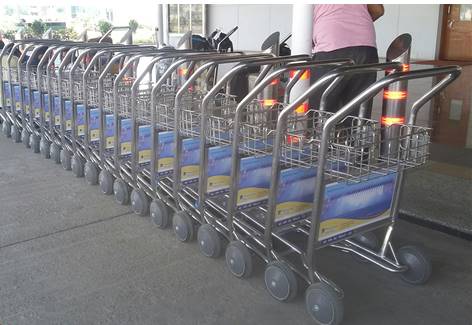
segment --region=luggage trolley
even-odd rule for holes
[[[343,318],[342,290],[318,271],[316,263],[317,249],[329,246],[355,254],[389,271],[401,273],[404,280],[413,284],[422,284],[428,279],[431,269],[428,259],[417,247],[405,246],[395,252],[390,241],[393,225],[398,211],[399,197],[404,169],[419,166],[425,163],[428,155],[429,129],[413,125],[417,111],[438,92],[443,89],[460,74],[460,67],[450,67],[403,72],[395,72],[376,82],[335,114],[324,111],[313,111],[311,115],[301,116],[294,114],[298,106],[322,86],[346,75],[391,69],[395,63],[341,67],[326,75],[316,82],[303,94],[279,113],[274,138],[270,172],[270,185],[267,208],[262,211],[260,218],[263,231],[256,233],[242,232],[239,224],[244,222],[243,213],[231,213],[231,207],[236,212],[236,192],[233,184],[230,199],[230,218],[233,236],[240,244],[234,246],[230,244],[226,252],[227,264],[234,275],[241,276],[237,271],[246,270],[251,258],[246,248],[251,249],[267,263],[264,276],[266,286],[271,296],[280,301],[287,301],[294,297],[297,291],[297,276],[310,284],[305,295],[307,311],[318,324],[339,324]],[[348,115],[359,105],[372,97],[386,86],[397,81],[444,75],[448,75],[413,104],[408,126],[395,124],[383,127],[376,121]],[[355,239],[358,235],[388,225],[384,240],[380,248],[367,247]],[[246,137],[241,118],[236,118],[234,130],[233,152],[237,153]],[[241,104],[240,115],[245,104],[265,85],[284,72],[283,68],[270,75],[249,94]],[[241,163],[234,159],[232,171],[232,182],[239,183],[241,178],[236,172]],[[393,128],[397,130],[395,138],[381,138],[384,128]],[[313,121],[313,128],[293,128],[304,123],[309,116]],[[388,146],[387,154],[382,154],[381,146]],[[401,66],[396,66],[397,71],[401,71]],[[282,250],[280,244],[286,245]]]
[[[82,90],[78,86],[81,80],[81,74],[79,73],[73,76],[72,84],[70,82],[70,69],[77,61],[77,57],[80,53],[89,49],[97,49],[113,48],[117,49],[130,47],[129,46],[117,44],[116,45],[104,43],[74,43],[61,48],[56,51],[49,61],[46,68],[49,91],[48,95],[51,109],[52,122],[50,124],[50,128],[51,144],[45,143],[45,149],[50,148],[49,156],[58,164],[62,162],[65,169],[70,169],[72,165],[72,160],[76,163],[81,162],[77,159],[72,159],[70,154],[73,150],[71,141],[72,126],[74,111],[72,106],[71,93],[71,85],[74,83],[79,94]],[[59,67],[56,70],[55,65],[56,60],[60,61]],[[80,167],[75,170],[80,170]]]
[[[108,119],[113,118],[113,115],[103,115],[103,105],[99,104],[99,98],[103,98],[103,91],[113,91],[113,81],[114,77],[119,71],[112,71],[116,67],[120,68],[129,60],[138,54],[147,52],[152,53],[158,50],[153,47],[131,47],[118,50],[114,49],[104,49],[97,52],[93,57],[83,73],[83,79],[81,83],[83,94],[83,99],[78,103],[85,107],[85,114],[83,136],[83,154],[86,162],[83,166],[84,175],[88,184],[95,185],[99,183],[99,168],[105,169],[106,160],[102,148],[110,148],[114,144],[106,141],[105,137],[101,138],[101,130],[106,130],[106,123],[101,124]],[[107,56],[116,51],[102,70],[94,68],[103,56]],[[112,188],[104,192],[111,195]],[[107,124],[112,127],[112,123]]]
[[[99,177],[100,186],[103,193],[108,194],[113,190],[116,201],[121,204],[128,204],[129,200],[129,191],[128,184],[132,184],[133,178],[131,167],[132,153],[132,138],[134,134],[134,129],[132,117],[132,88],[134,83],[136,88],[142,80],[142,78],[136,79],[127,75],[131,68],[136,69],[136,65],[138,60],[144,56],[138,55],[130,60],[123,68],[116,77],[113,83],[113,89],[110,91],[99,92],[99,104],[102,100],[104,105],[99,105],[106,112],[112,112],[114,130],[111,136],[113,139],[113,149],[111,153],[107,150],[102,150],[103,154],[108,157],[107,164],[101,167],[109,166],[109,168],[102,168]],[[158,62],[175,58],[184,55],[189,55],[188,51],[164,51],[161,53],[152,54],[156,57],[149,64],[150,68],[141,73],[140,76],[149,75],[151,67]],[[102,122],[101,137],[105,138],[104,131],[104,126]],[[146,100],[144,90],[141,94],[141,99]],[[136,76],[138,73],[134,70],[132,75]],[[155,77],[151,74],[151,81]],[[195,55],[192,50],[190,54]],[[140,89],[135,88],[136,91]]]
[[[168,81],[173,76],[185,80],[194,70],[196,65],[210,59],[227,59],[230,57],[241,59],[245,57],[253,58],[257,55],[223,54],[214,53],[210,54],[201,52],[197,54],[185,55],[185,56],[173,54],[177,59],[164,73],[155,84],[143,85],[142,81],[145,75],[153,69],[164,57],[161,58],[157,57],[149,64],[143,72],[133,83],[131,87],[131,116],[133,131],[132,130],[131,152],[131,186],[133,189],[131,195],[131,203],[134,211],[140,215],[147,215],[149,208],[148,196],[155,197],[150,172],[149,163],[152,167],[153,148],[157,148],[153,145],[153,128],[151,107],[156,107],[156,101],[152,102],[152,98],[164,96],[167,102],[170,98],[172,109],[177,88],[177,84],[171,80],[170,85]],[[173,115],[173,110],[167,105],[167,110],[158,112],[159,118],[169,118],[165,126],[173,129],[174,125],[168,122],[174,120]],[[167,149],[173,151],[170,146],[173,146],[174,141],[172,132],[166,132],[165,136],[161,137],[168,145]],[[211,79],[216,72],[216,68],[208,72],[207,80]],[[159,132],[154,132],[156,138],[159,138]],[[158,89],[162,90],[160,94],[156,93]],[[152,89],[156,89],[154,94],[152,94]],[[162,143],[158,139],[159,143],[159,148]],[[154,154],[159,155],[159,150]],[[172,168],[172,163],[168,165]],[[169,55],[164,56],[168,59]]]
[[[5,111],[6,122],[3,126],[4,134],[10,137],[17,143],[21,142],[21,126],[24,126],[25,110],[23,99],[24,95],[23,86],[21,82],[21,65],[27,51],[33,44],[27,45],[23,53],[19,51],[20,46],[25,45],[26,41],[16,41],[7,45],[2,52],[2,54],[6,54],[7,49],[10,48],[6,62],[6,67],[2,65],[2,76],[5,72],[8,77],[8,81],[3,83],[3,94],[5,94],[4,99],[6,106],[10,108]],[[12,68],[11,63],[13,56],[17,57],[16,66]],[[16,53],[20,53],[18,57]]]
[[[176,158],[174,162],[174,197],[178,198],[179,193],[186,193],[192,200],[185,200],[182,196],[180,204],[182,210],[175,215],[174,224],[174,230],[178,239],[182,241],[187,241],[193,238],[193,230],[192,219],[199,224],[204,224],[198,228],[198,242],[203,255],[217,257],[221,251],[222,244],[217,231],[227,238],[227,226],[219,219],[224,219],[225,215],[215,211],[210,212],[205,209],[205,197],[208,189],[213,195],[223,194],[229,182],[229,163],[231,156],[231,149],[229,145],[231,132],[229,128],[234,118],[234,112],[237,105],[235,98],[231,93],[231,89],[227,89],[226,93],[222,92],[225,86],[231,83],[232,78],[245,69],[252,67],[264,66],[258,79],[276,65],[286,64],[290,62],[298,62],[311,60],[310,56],[300,55],[291,57],[279,58],[262,58],[239,60],[239,64],[219,80],[217,84],[201,100],[195,101],[192,97],[189,87],[202,72],[216,64],[222,64],[226,61],[209,62],[203,65],[194,73],[176,95],[175,106],[175,124],[180,126],[174,130],[176,141]],[[188,148],[184,148],[185,144],[189,147],[190,142],[194,142],[194,154],[196,165],[199,166],[194,183],[182,179],[188,164],[185,157],[189,152]],[[212,163],[212,181],[207,178],[209,159]],[[207,138],[210,135],[220,141],[210,143]],[[274,99],[261,99],[262,102],[272,102]],[[215,120],[214,124],[209,123],[208,119]],[[211,151],[211,158],[207,157]],[[211,183],[210,190],[207,183]]]
[[[11,82],[12,76],[12,72],[14,75],[14,79],[17,80],[17,74],[15,71],[11,71],[11,60],[15,51],[18,51],[19,44],[13,42],[6,44],[0,53],[1,65],[2,65],[0,73],[1,82],[1,86],[2,110],[0,111],[0,115],[3,121],[2,126],[2,131],[5,136],[11,137],[11,133],[12,125],[16,123],[14,119],[13,106],[14,106],[12,92]]]
[[[197,207],[203,223],[209,223],[198,229],[198,243],[203,254],[210,257],[217,257],[222,250],[222,243],[217,231],[231,242],[227,217],[227,207],[228,195],[233,179],[230,175],[233,162],[231,146],[236,109],[236,105],[225,105],[216,100],[219,95],[218,90],[242,70],[260,66],[264,66],[257,80],[261,80],[274,65],[286,65],[296,70],[296,64],[327,65],[336,66],[348,64],[352,64],[351,60],[344,59],[329,61],[314,62],[308,57],[286,57],[266,60],[256,60],[250,63],[244,63],[235,67],[223,77],[204,99],[201,108],[201,121],[200,129],[205,131],[200,139],[200,171],[198,187],[198,202],[194,205]],[[263,99],[254,99],[245,109],[244,116],[245,127],[252,132],[261,132],[266,134],[258,138],[254,137],[248,140],[246,144],[254,152],[245,152],[244,167],[240,170],[253,180],[267,176],[267,166],[270,161],[271,141],[271,136],[275,127],[276,116],[273,111],[278,104],[275,99]],[[263,197],[263,188],[256,193],[260,198],[250,198],[246,203],[239,205],[241,210],[251,209],[264,203],[267,199]],[[293,85],[299,80],[301,74],[296,73],[294,77],[287,85],[285,98],[288,98]],[[251,216],[254,212],[250,211],[246,213],[248,222],[254,224],[247,227],[257,227],[258,220]],[[275,84],[272,82],[265,85],[259,95],[265,92],[266,87]],[[262,175],[250,174],[258,168]],[[251,186],[247,186],[242,192],[250,190]],[[181,212],[184,217],[187,212]],[[213,105],[213,101],[219,105]],[[255,80],[258,86],[259,81]]]
[[[72,153],[66,150],[61,158],[61,162],[66,170],[71,169],[76,177],[82,177],[87,169],[87,179],[90,184],[95,184],[98,180],[98,171],[93,169],[92,161],[99,162],[91,154],[88,138],[88,124],[90,120],[90,108],[85,104],[84,97],[88,90],[96,91],[90,96],[96,98],[96,92],[98,89],[98,78],[102,71],[109,66],[102,61],[112,60],[116,56],[126,53],[150,51],[156,51],[156,47],[142,47],[117,45],[107,46],[104,43],[102,46],[84,49],[79,54],[69,71],[69,88],[70,92],[69,96],[64,96],[66,100],[70,100],[72,108],[71,121],[71,133]],[[81,66],[81,61],[91,54],[93,55],[92,59],[86,64]],[[108,74],[108,84],[111,84],[112,74],[110,70]],[[96,115],[97,110],[93,111]]]
[[[71,145],[70,140],[66,133],[71,131],[71,122],[72,108],[70,100],[64,110],[63,97],[70,97],[69,78],[68,73],[64,70],[66,66],[71,66],[73,62],[73,55],[78,50],[85,47],[86,43],[78,43],[63,46],[57,49],[50,58],[46,67],[46,76],[48,87],[48,96],[50,113],[49,134],[51,143],[43,142],[43,151],[49,148],[49,154],[44,156],[51,158],[57,164],[61,164],[61,156],[64,156],[64,149],[71,150]],[[56,61],[60,61],[60,65],[56,68]],[[65,130],[66,126],[68,130]]]
[[[19,43],[24,47],[22,52],[18,59],[17,72],[18,79],[17,83],[13,84],[13,93],[15,94],[14,98],[17,117],[19,119],[18,128],[15,125],[12,129],[12,136],[16,142],[22,142],[26,147],[30,147],[30,135],[36,131],[36,124],[35,122],[32,101],[32,93],[31,88],[33,87],[37,88],[35,84],[37,83],[36,74],[33,70],[37,64],[39,51],[54,41],[42,40],[26,40]],[[35,66],[31,65],[35,62]],[[38,149],[37,145],[35,149]]]
[[[56,72],[55,63],[59,57],[71,47],[78,43],[72,42],[58,42],[57,44],[48,48],[40,61],[37,68],[37,80],[40,93],[41,108],[39,116],[40,132],[40,138],[39,149],[42,156],[46,159],[51,158],[51,150],[53,153],[53,158],[58,164],[60,161],[60,155],[57,154],[59,149],[57,148],[50,148],[58,144],[53,144],[56,137],[57,128],[56,126],[59,122],[60,115],[59,115],[57,106],[58,100],[54,100],[57,96],[57,79],[52,80]]]
[[[245,55],[238,57],[228,57],[213,58],[202,64],[189,78],[176,94],[173,109],[169,112],[173,127],[172,133],[168,135],[175,139],[175,157],[170,165],[173,170],[172,177],[172,195],[174,202],[178,203],[178,210],[183,210],[174,215],[173,227],[178,239],[182,241],[187,241],[193,238],[193,220],[198,223],[203,223],[197,207],[197,193],[196,186],[198,182],[200,165],[200,143],[199,136],[201,132],[201,103],[203,98],[212,88],[205,84],[201,87],[195,84],[206,72],[209,77],[212,71],[218,70],[219,66],[226,64],[235,64],[257,60],[264,58],[268,60],[273,55],[260,54]],[[169,222],[168,210],[162,201],[155,200],[151,214],[155,222],[161,227],[165,227]],[[236,96],[230,95],[229,81],[226,86],[226,93],[221,92],[215,102],[219,105],[236,105]],[[157,115],[160,119],[167,114],[158,113]],[[161,158],[161,152],[155,155]],[[162,107],[169,109],[169,106]]]
[[[82,77],[85,67],[82,61],[89,52],[93,49],[114,48],[119,49],[124,45],[98,44],[78,44],[70,48],[62,59],[57,70],[56,82],[53,81],[53,85],[57,85],[58,98],[54,98],[54,106],[56,106],[56,99],[59,107],[59,144],[60,148],[59,156],[59,160],[65,170],[72,170],[77,177],[83,176],[83,165],[80,157],[82,152],[78,151],[77,142],[77,135],[78,131],[83,135],[83,130],[85,115],[85,108],[81,105],[74,105],[74,96],[80,102],[83,96]],[[81,121],[80,130],[77,129],[75,124],[77,115],[80,115]],[[101,67],[101,62],[98,62],[99,70]],[[76,111],[80,108],[80,112]]]
[[[151,168],[143,170],[150,175],[151,192],[146,194],[151,197],[150,212],[151,218],[158,227],[163,228],[169,226],[172,210],[179,210],[176,199],[178,198],[173,189],[173,182],[175,154],[174,146],[175,142],[175,113],[175,98],[179,89],[168,87],[164,81],[177,71],[181,71],[183,65],[188,64],[188,68],[184,68],[184,74],[193,79],[180,89],[190,87],[208,87],[213,84],[217,74],[219,64],[224,62],[229,63],[244,60],[251,60],[258,57],[267,56],[266,54],[240,55],[202,54],[202,55],[183,58],[172,64],[153,88],[151,96],[151,160]],[[148,203],[147,198],[142,189],[136,189],[133,193],[134,208],[139,208],[144,204],[147,209]],[[196,153],[195,141],[193,141],[192,154]],[[195,67],[200,64],[203,66],[191,74]],[[204,71],[208,72],[205,79],[200,73]],[[200,79],[200,85],[193,84],[196,79]],[[198,105],[200,99],[196,99],[195,105]],[[216,61],[208,65],[208,61],[212,62],[212,60]],[[139,214],[141,209],[135,209]],[[193,176],[197,175],[194,170]],[[194,200],[193,196],[190,200]]]
[[[22,81],[27,79],[27,96],[24,96],[24,100],[30,102],[25,104],[29,106],[30,112],[28,115],[29,119],[26,120],[26,128],[23,128],[22,135],[22,141],[27,147],[31,147],[34,153],[40,153],[40,142],[44,127],[44,123],[42,117],[42,112],[44,104],[44,99],[42,98],[47,89],[42,82],[42,67],[53,49],[63,42],[51,41],[42,41],[34,44],[34,48],[31,52],[30,56],[26,63],[26,69],[25,78],[22,77]]]

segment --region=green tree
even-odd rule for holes
[[[98,23],[98,28],[99,30],[102,34],[103,35],[109,31],[113,26],[110,22],[104,20],[100,20]]]
[[[75,32],[73,28],[67,28],[55,31],[54,30],[53,37],[54,39],[65,40],[76,40],[78,37],[77,33]]]
[[[136,20],[132,19],[129,22],[129,26],[132,32],[135,33],[136,33],[137,29],[140,27],[138,22]]]
[[[4,36],[3,37],[9,40],[11,40],[15,39],[15,37],[16,31],[14,30],[7,30],[3,32],[0,33]]]
[[[46,30],[46,26],[45,25],[42,21],[38,20],[35,20],[29,27],[30,32],[33,37],[41,37],[45,31]]]

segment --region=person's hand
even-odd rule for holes
[[[379,18],[384,15],[384,6],[381,4],[369,4],[367,5],[368,11],[369,13],[372,18],[373,21],[375,21]]]

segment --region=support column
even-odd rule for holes
[[[307,54],[312,54],[312,42],[313,20],[313,4],[294,4],[292,7],[292,42],[291,51],[292,55]],[[307,90],[310,84],[309,73],[306,73],[293,88],[291,92],[290,98],[292,102],[306,90]],[[304,105],[305,109],[308,105]]]
[[[169,16],[168,8],[168,4],[162,4],[162,14],[163,30],[163,41],[166,45],[170,45],[169,42],[169,23],[168,14]]]
[[[156,37],[156,45],[159,47],[161,47],[164,42],[163,36],[164,34],[163,25],[164,27],[163,7],[163,4],[158,4],[157,7],[157,18]]]

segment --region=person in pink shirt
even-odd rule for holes
[[[384,14],[383,5],[349,4],[345,5],[339,4],[318,4],[314,6],[313,27],[313,51],[315,55],[315,60],[327,60],[345,58],[350,58],[357,64],[378,63],[378,57],[375,30],[373,22]],[[326,110],[335,112],[352,99],[376,80],[376,73],[369,73],[345,78],[336,88],[328,98]],[[326,68],[316,68],[312,71],[311,78],[312,83],[330,70]],[[318,109],[321,95],[324,89],[320,89],[310,101],[310,107]],[[372,103],[370,103],[366,118],[370,116]]]

